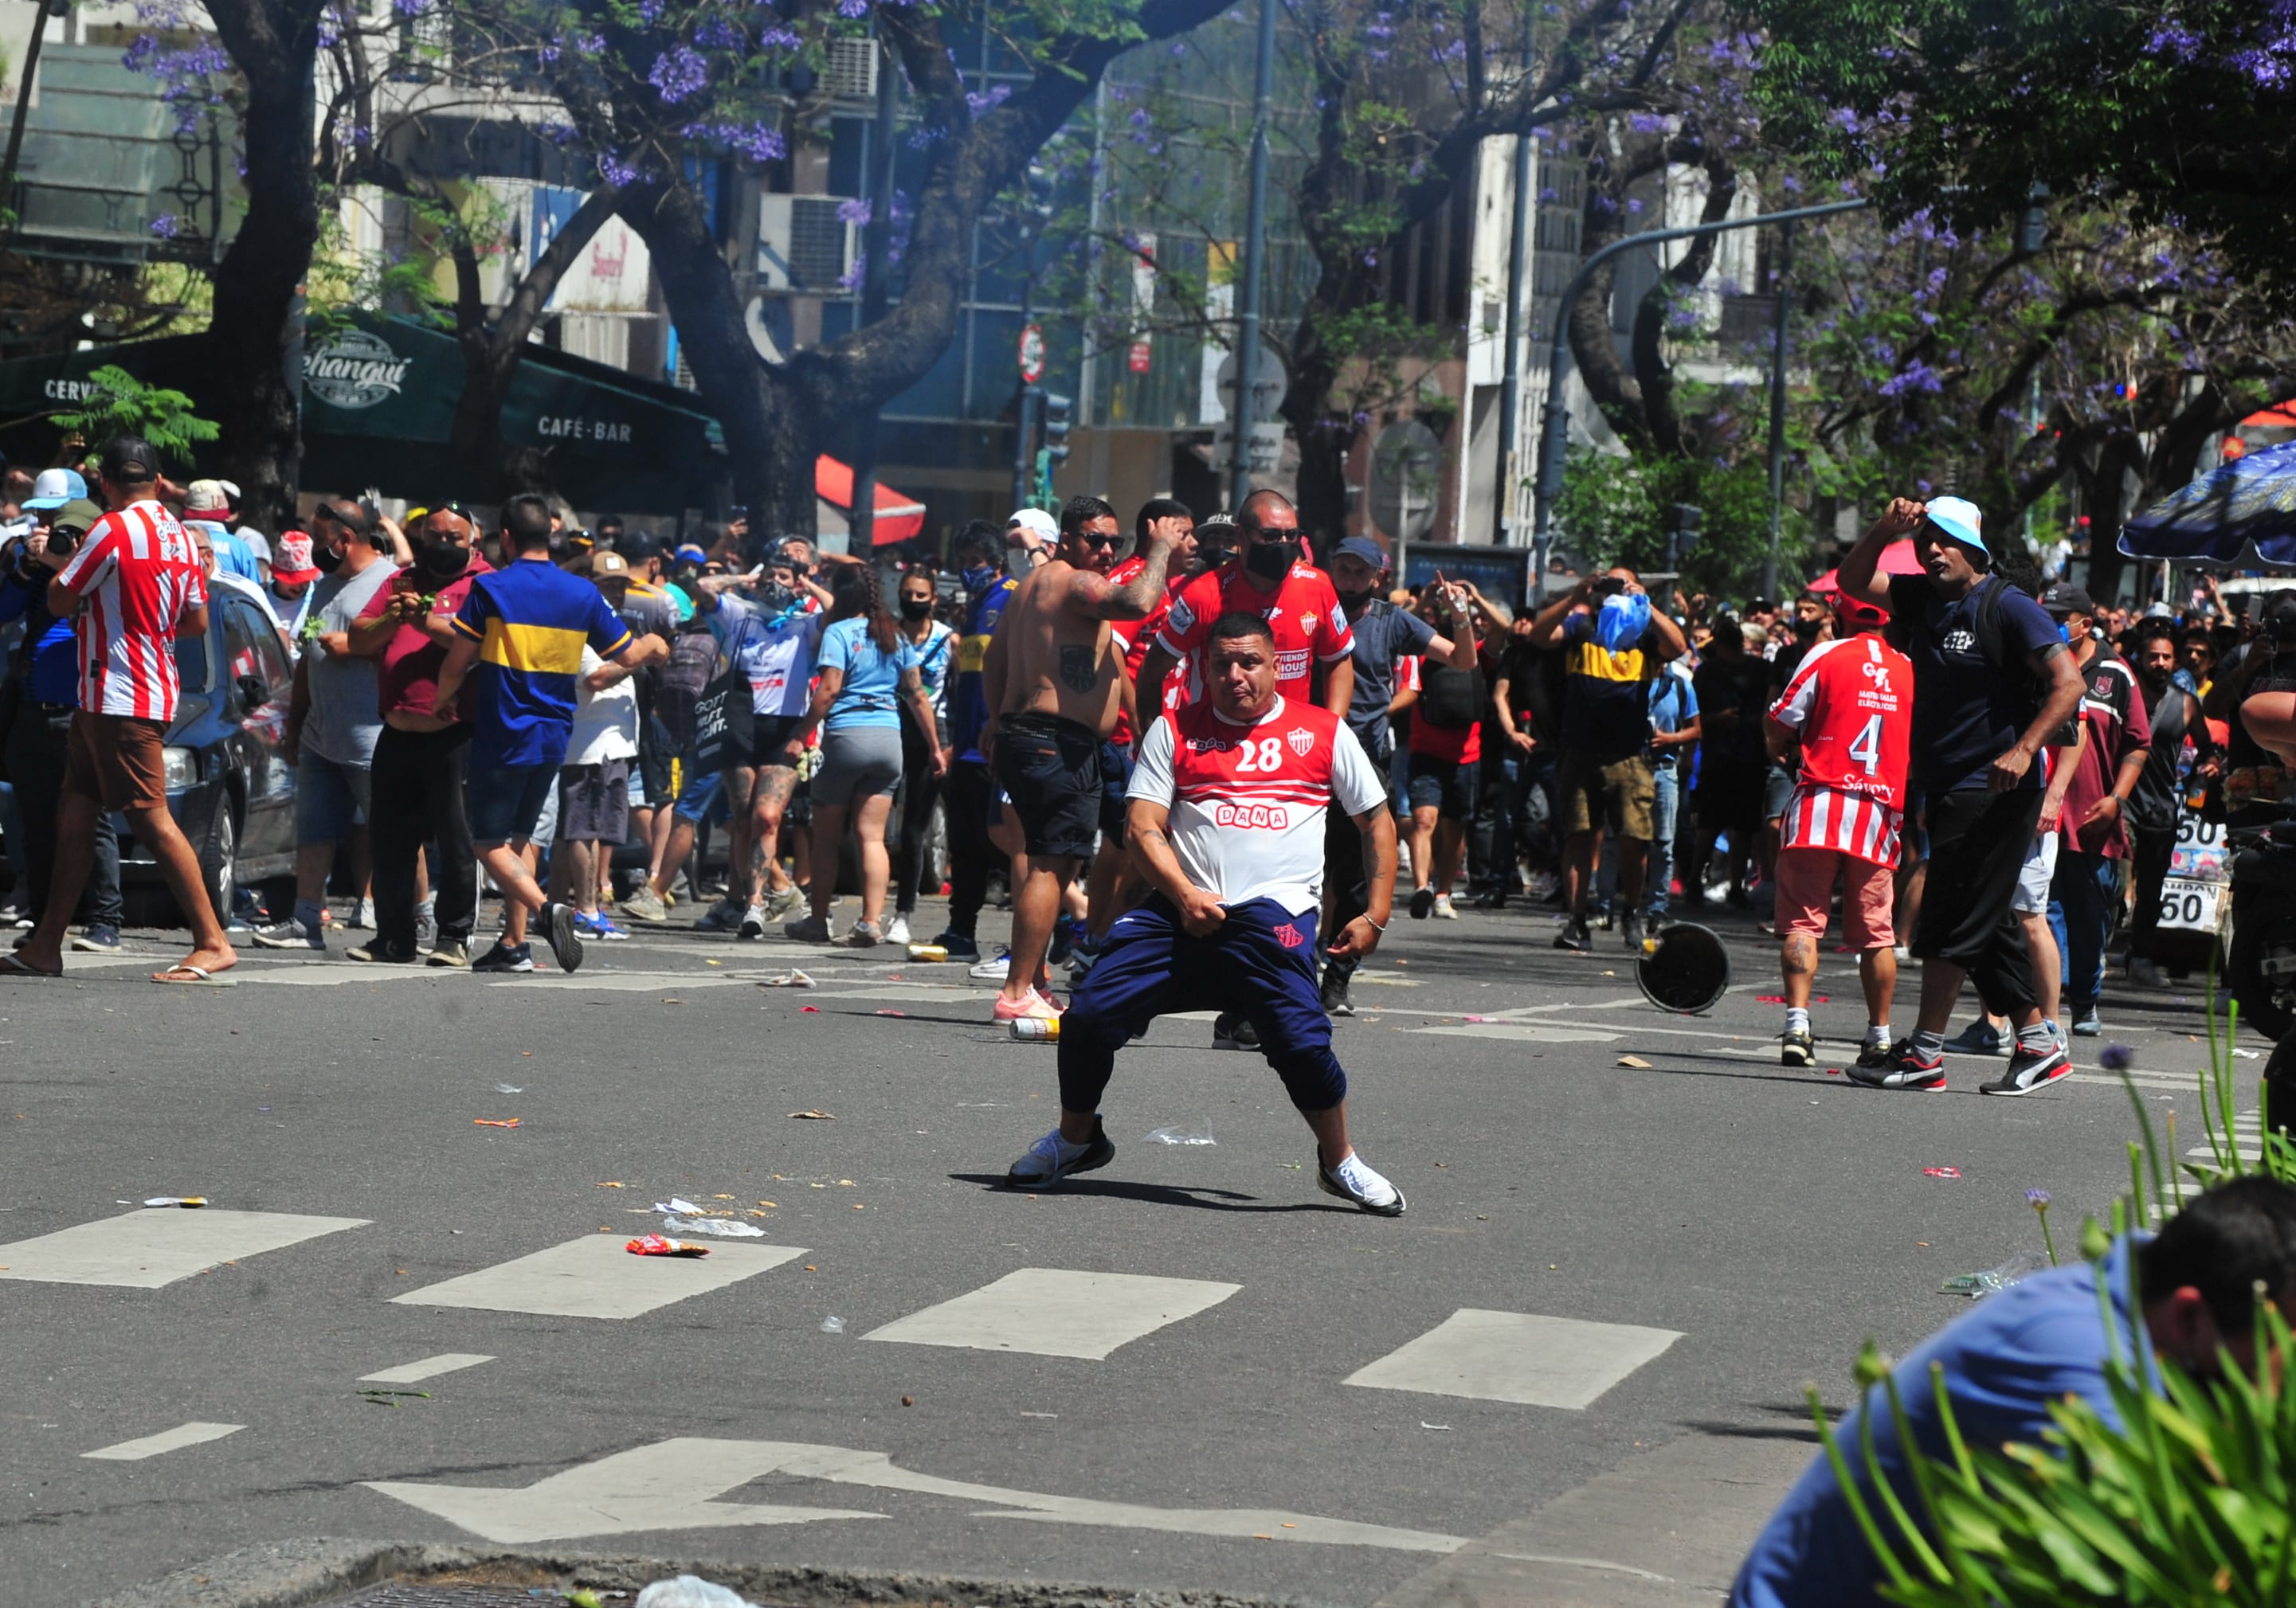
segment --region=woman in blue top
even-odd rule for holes
[[[800,741],[818,726],[823,731],[822,761],[811,784],[815,870],[809,917],[784,924],[785,934],[801,942],[829,943],[828,908],[835,892],[839,852],[850,811],[856,828],[863,877],[863,911],[849,937],[853,945],[865,948],[882,942],[882,913],[890,869],[884,832],[902,771],[901,703],[906,702],[922,731],[935,731],[933,712],[921,673],[919,650],[903,637],[882,600],[874,570],[865,564],[840,565],[832,584],[833,603],[817,656],[811,706],[796,736]],[[935,736],[930,755],[934,776],[946,773],[947,751]]]
[[[898,590],[900,634],[920,657],[920,673],[928,699],[940,722],[938,731],[922,726],[909,709],[903,709],[903,784],[895,804],[899,812],[897,845],[892,857],[895,912],[884,936],[888,943],[904,946],[911,941],[910,923],[929,870],[927,849],[932,818],[939,796],[939,778],[930,765],[931,746],[947,747],[947,690],[954,668],[956,633],[933,615],[938,595],[934,574],[928,567],[910,568],[901,578]]]

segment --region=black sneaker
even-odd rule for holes
[[[1577,952],[1585,952],[1590,949],[1592,941],[1590,933],[1584,920],[1573,919],[1567,922],[1553,940],[1553,948]]]
[[[562,971],[570,975],[581,966],[584,951],[578,925],[578,912],[573,905],[552,901],[536,917],[545,940],[550,946]]]
[[[1260,1048],[1260,1041],[1256,1029],[1250,1021],[1239,1013],[1222,1013],[1216,1020],[1213,1028],[1213,1047],[1219,1049],[1252,1050]]]
[[[1078,1153],[1071,1155],[1056,1129],[1040,1139],[1008,1170],[1007,1184],[1016,1188],[1044,1188],[1070,1175],[1105,1167],[1113,1158],[1114,1149],[1096,1115],[1092,1138]]]
[[[473,972],[492,973],[532,973],[535,969],[529,943],[522,943],[512,948],[497,939],[494,945],[471,965]],[[410,963],[414,958],[410,953],[405,959]]]
[[[976,939],[945,931],[930,942],[946,950],[949,962],[974,963],[981,958]]]
[[[1435,894],[1431,885],[1417,887],[1413,893],[1409,906],[1409,914],[1412,919],[1423,920],[1429,918],[1434,908]]]
[[[1788,1031],[1781,1036],[1780,1065],[1791,1067],[1808,1067],[1815,1065],[1814,1040],[1808,1029]]]
[[[348,959],[356,962],[367,963],[412,965],[421,958],[413,949],[401,951],[382,942],[379,938],[365,945],[351,948],[346,951]]]
[[[1934,1090],[1946,1088],[1946,1076],[1942,1055],[1923,1056],[1907,1039],[1891,1046],[1876,1065],[1867,1065],[1864,1057],[1847,1073],[1853,1081],[1866,1086],[1887,1090]]]
[[[1891,1047],[1886,1040],[1866,1042],[1860,1049],[1855,1063],[1858,1067],[1872,1069],[1883,1066],[1891,1052]]]
[[[1328,1016],[1335,1017],[1352,1017],[1356,1013],[1349,994],[1350,975],[1334,967],[1326,969],[1321,986],[1321,1004]]]
[[[1639,954],[1643,949],[1645,933],[1641,918],[1636,914],[1629,914],[1621,918],[1620,924],[1625,947],[1629,952]]]
[[[2007,1068],[1998,1079],[1980,1085],[1980,1092],[1988,1095],[2020,1096],[2066,1076],[2072,1069],[2064,1045],[2052,1039],[2046,1050],[2030,1051],[2021,1043],[2013,1050]]]

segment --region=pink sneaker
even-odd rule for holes
[[[1059,1008],[1034,988],[1017,1004],[1010,1000],[1001,992],[996,996],[992,1010],[992,1021],[1002,1023],[1025,1019],[1050,1019],[1059,1016]]]

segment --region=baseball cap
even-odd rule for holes
[[[630,567],[627,559],[619,553],[611,549],[597,549],[589,554],[586,563],[586,573],[595,579],[618,575],[627,579],[630,574]]]
[[[2088,593],[2079,585],[2066,582],[2059,582],[2046,588],[2040,600],[2045,610],[2055,616],[2077,613],[2087,616],[2095,614],[2095,606]]]
[[[1347,537],[1332,550],[1333,557],[1342,554],[1354,557],[1368,565],[1375,571],[1386,571],[1390,566],[1390,560],[1375,542],[1365,536]]]
[[[273,556],[271,545],[267,537],[252,527],[242,526],[236,528],[233,533],[259,560],[269,564]]]
[[[1838,595],[1835,601],[1836,613],[1842,622],[1855,629],[1869,629],[1886,624],[1890,617],[1888,610],[1867,600],[1853,597],[1845,592]]]
[[[289,530],[277,539],[273,566],[273,577],[275,582],[292,584],[316,579],[321,573],[312,562],[313,538],[302,530]]]
[[[1060,534],[1058,525],[1050,514],[1040,509],[1024,508],[1016,510],[1008,519],[1006,526],[1008,537],[1017,528],[1048,541],[1057,541]]]
[[[708,563],[708,552],[699,545],[688,543],[678,546],[675,551],[674,557],[680,563],[690,563],[699,566]]]
[[[148,442],[137,437],[122,435],[112,437],[104,444],[100,455],[100,471],[104,479],[120,485],[134,485],[156,480],[159,468],[159,457]]]
[[[31,510],[46,510],[61,508],[68,502],[86,497],[87,490],[83,478],[72,469],[57,468],[42,470],[35,479],[33,495],[21,504],[22,508]]]
[[[104,510],[93,501],[82,497],[67,502],[58,509],[51,522],[51,528],[60,527],[86,533],[104,518]]]
[[[1924,518],[1949,537],[1989,560],[1991,556],[1981,533],[1981,515],[1975,504],[1960,497],[1947,496],[1930,499],[1925,504]]]
[[[232,505],[227,494],[219,480],[203,478],[192,481],[186,488],[185,511],[190,514],[214,515],[224,519],[229,519]]]

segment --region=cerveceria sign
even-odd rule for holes
[[[337,333],[322,345],[308,352],[305,360],[305,387],[324,403],[348,410],[372,407],[398,395],[413,360],[399,357],[390,344],[378,335],[351,328]]]

